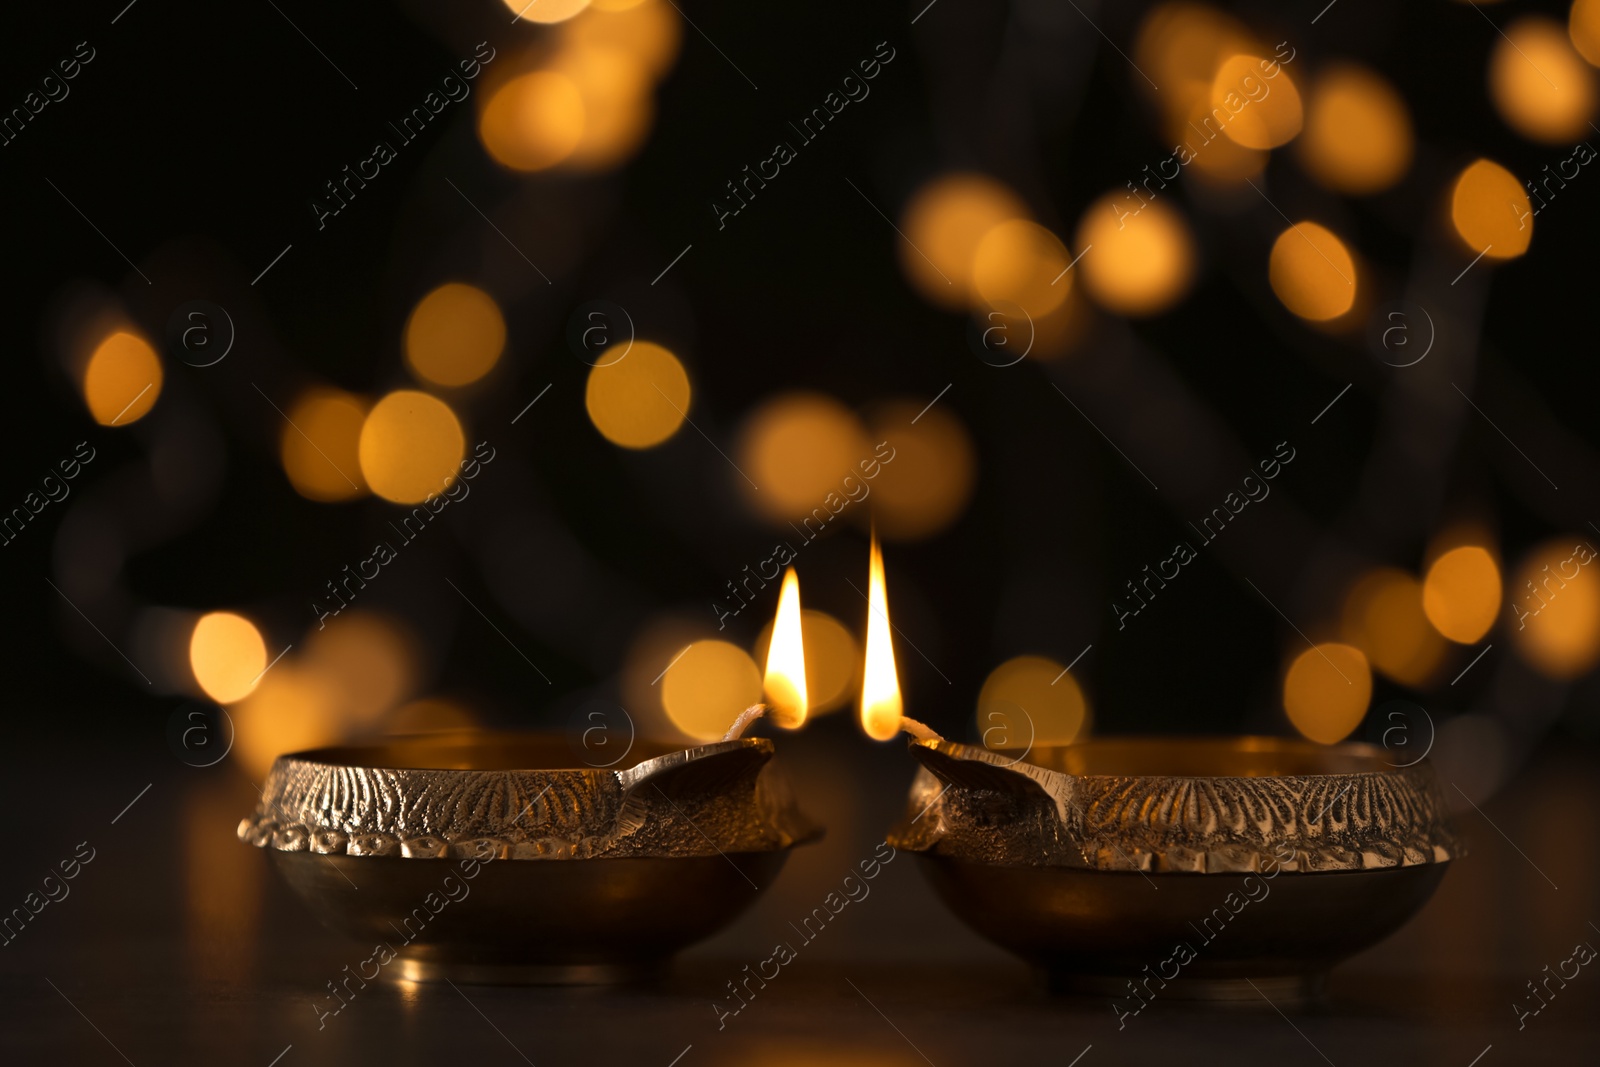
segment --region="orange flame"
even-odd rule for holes
[[[769,716],[780,728],[797,729],[806,721],[808,706],[799,580],[793,567],[789,567],[785,574],[766,659],[764,689]]]
[[[892,643],[881,549],[874,530],[871,544],[865,660],[860,708],[861,725],[868,736],[876,740],[891,740],[900,730],[903,707]]]

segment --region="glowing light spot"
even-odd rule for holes
[[[1355,301],[1357,273],[1353,259],[1341,240],[1329,230],[1315,223],[1303,221],[1283,231],[1274,243],[1269,259],[1269,280],[1274,291],[1286,308],[1299,317],[1312,321],[1328,321],[1349,311]]]
[[[201,617],[196,623],[190,638],[189,659],[196,682],[207,695],[220,703],[233,703],[251,693],[268,663],[264,641],[255,625],[240,615],[227,612],[212,612]]]
[[[232,754],[255,782],[264,779],[277,755],[335,743],[348,738],[346,729],[337,712],[335,694],[318,674],[298,668],[290,656],[283,659],[262,677],[257,689],[229,711],[235,727],[235,741]]]
[[[519,19],[532,22],[550,24],[562,22],[577,15],[589,6],[590,0],[504,0],[505,6]]]
[[[1521,183],[1506,169],[1486,159],[1479,159],[1465,168],[1457,179],[1452,191],[1451,216],[1455,230],[1474,255],[1482,253],[1489,259],[1509,259],[1523,254],[1529,246],[1534,226],[1531,205]]]
[[[1185,172],[1191,172],[1214,185],[1233,185],[1258,176],[1264,170],[1269,156],[1269,152],[1243,146],[1222,134],[1210,107],[1207,94],[1205,99],[1197,100],[1189,113],[1174,120],[1172,128],[1173,142],[1184,150],[1175,152],[1175,158]],[[1160,190],[1159,181],[1151,181],[1148,192]],[[1134,184],[1142,186],[1151,173],[1146,171],[1143,178]],[[1158,179],[1164,176],[1160,173],[1167,165],[1163,163],[1156,168]]]
[[[308,499],[323,502],[333,502],[355,498],[367,491],[359,460],[359,438],[368,411],[362,397],[333,388],[313,388],[302,393],[286,410],[287,419],[280,433],[280,456],[286,474],[295,490]]]
[[[900,400],[885,404],[876,410],[872,420],[873,438],[882,444],[875,450],[882,460],[877,479],[870,483],[872,512],[878,533],[886,539],[913,540],[928,537],[946,528],[960,516],[969,502],[976,479],[977,463],[969,434],[957,416],[942,406],[927,407],[927,400]]]
[[[1265,150],[1287,143],[1300,132],[1303,118],[1301,99],[1292,79],[1282,67],[1255,55],[1239,54],[1226,59],[1218,69],[1210,91],[1212,111],[1227,138],[1247,148]],[[1277,74],[1268,79],[1265,70],[1277,68]]]
[[[347,610],[310,635],[301,664],[324,679],[343,720],[361,729],[373,725],[409,694],[415,684],[415,665],[419,653],[409,635],[396,623],[378,614]]]
[[[141,337],[126,331],[117,331],[102,341],[92,354],[85,369],[82,386],[86,403],[92,417],[101,425],[127,426],[141,418],[151,410],[160,394],[163,380],[162,365],[154,349]]]
[[[1404,101],[1385,79],[1368,70],[1351,64],[1336,64],[1326,69],[1312,86],[1304,135],[1296,145],[1302,161],[1313,177],[1332,190],[1353,195],[1370,194],[1389,187],[1401,178],[1411,163],[1413,147],[1412,125]]]
[[[859,682],[861,654],[854,636],[839,620],[821,610],[803,609],[801,618],[809,717],[815,717],[839,709],[849,701],[853,685]],[[758,636],[753,652],[757,661],[766,662],[772,627],[769,623]]]
[[[854,476],[851,485],[862,484],[865,471],[878,469],[863,423],[841,402],[823,394],[799,392],[781,395],[762,404],[748,419],[739,442],[740,465],[762,489],[748,494],[752,505],[774,522],[788,522],[813,517],[813,533],[843,510],[851,488],[843,479]]]
[[[615,0],[611,2],[593,4],[591,10],[561,26],[561,42],[564,47],[589,47],[618,49],[634,57],[649,77],[658,78],[673,64],[681,42],[682,27],[678,14],[666,0]]]
[[[1448,640],[1463,644],[1473,644],[1482,638],[1493,625],[1499,611],[1502,595],[1500,571],[1494,558],[1484,547],[1462,546],[1444,553],[1428,568],[1423,587],[1423,608],[1430,622]]]
[[[1072,274],[1066,270],[1071,258],[1062,242],[1050,230],[1024,219],[1012,219],[992,227],[979,242],[974,252],[971,271],[972,289],[990,307],[1018,306],[1032,316],[1045,317],[1065,300],[1072,284]]]
[[[903,710],[902,698],[898,680],[888,608],[881,548],[875,533],[871,539],[865,660],[859,710],[860,723],[868,737],[880,741],[892,739],[899,731]]]
[[[1413,576],[1396,568],[1380,568],[1363,577],[1350,591],[1344,604],[1343,633],[1347,641],[1363,650],[1376,670],[1404,685],[1418,686],[1430,679],[1444,659],[1446,644],[1429,624],[1423,610],[1423,586]]]
[[[700,640],[690,644],[667,669],[660,682],[664,709],[675,726],[689,736],[702,740],[721,739],[740,712],[761,700],[762,678],[754,660],[738,646],[719,640]]]
[[[1590,65],[1600,66],[1600,0],[1574,0],[1569,12],[1568,34],[1574,47]]]
[[[360,467],[372,492],[392,502],[408,504],[420,503],[430,495],[442,493],[454,479],[466,447],[461,425],[448,405],[427,393],[401,389],[385,396],[371,409],[363,425],[358,446]]]
[[[900,227],[908,239],[899,250],[901,265],[910,282],[927,300],[946,307],[981,306],[984,302],[973,286],[974,263],[980,242],[992,229],[1009,220],[1027,218],[1028,212],[1021,200],[1004,185],[981,174],[955,173],[933,179],[917,190],[903,210]]]
[[[471,710],[462,705],[446,700],[435,698],[426,698],[411,702],[397,709],[384,720],[384,732],[391,734],[409,734],[471,729],[478,725],[478,720]]]
[[[1186,116],[1194,103],[1208,104],[1216,74],[1224,59],[1259,47],[1239,21],[1205,5],[1180,0],[1159,5],[1151,9],[1142,22],[1133,49],[1134,63],[1161,87],[1161,91],[1151,90],[1148,82],[1134,72],[1131,80],[1146,90],[1174,116]]]
[[[1521,657],[1543,674],[1559,680],[1572,680],[1590,671],[1600,659],[1600,578],[1592,543],[1575,539],[1548,542],[1531,552],[1520,565],[1508,590],[1508,605],[1516,624],[1507,628]]]
[[[589,374],[586,389],[586,409],[596,429],[612,443],[632,449],[650,449],[674,435],[687,417],[691,396],[689,379],[679,360],[665,348],[649,342],[634,342],[626,356],[609,363],[604,352]]]
[[[1324,744],[1336,744],[1354,731],[1363,719],[1371,699],[1372,682],[1367,660],[1361,651],[1347,644],[1325,642],[1305,651],[1292,662],[1284,681],[1284,706],[1291,722],[1307,739]]]
[[[494,299],[480,289],[463,283],[447,283],[428,293],[414,308],[405,328],[404,346],[407,362],[419,377],[438,385],[459,386],[478,380],[497,363],[505,347],[506,331],[504,319]]]
[[[493,92],[483,109],[479,121],[479,136],[485,148],[496,161],[510,168],[521,171],[539,171],[555,166],[570,157],[582,141],[586,121],[582,95],[571,79],[564,75],[549,71],[535,71],[512,79]]]
[[[1177,211],[1160,200],[1147,203],[1114,191],[1098,199],[1084,212],[1076,233],[1076,248],[1080,257],[1073,273],[1082,272],[1084,285],[1096,301],[1114,313],[1133,316],[1154,314],[1174,304],[1188,289],[1194,270],[1194,243],[1187,224]]]
[[[1522,17],[1508,26],[1497,41],[1489,65],[1490,94],[1501,117],[1520,134],[1542,142],[1558,144],[1574,141],[1589,132],[1589,122],[1595,111],[1596,89],[1594,73],[1583,61],[1558,22],[1546,17]]]
[[[578,144],[566,162],[569,166],[592,171],[611,169],[632,156],[645,141],[654,112],[649,75],[639,58],[617,47],[577,47],[564,50],[550,68],[571,79],[581,95],[586,121]]]
[[[1071,675],[1063,673],[1063,665],[1045,657],[1025,655],[1010,659],[995,668],[984,682],[977,701],[977,729],[983,744],[992,749],[1021,750],[1029,746],[1068,744],[1078,738],[1086,723],[1087,706],[1079,685]]]

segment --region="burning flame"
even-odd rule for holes
[[[789,567],[785,574],[766,659],[764,689],[769,716],[780,728],[797,729],[805,722],[808,705],[799,582],[794,567]]]
[[[868,599],[869,603],[865,647],[865,661],[860,708],[861,723],[868,736],[876,740],[891,740],[900,729],[903,705],[898,680],[891,635],[881,550],[874,530],[871,546]]]

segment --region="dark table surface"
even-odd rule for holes
[[[221,1063],[289,1067],[308,1063],[647,1064],[987,1064],[1025,1061],[1084,1067],[1153,1063],[1499,1065],[1595,1062],[1600,1045],[1600,967],[1586,967],[1521,1026],[1513,1006],[1529,1004],[1526,984],[1570,957],[1579,941],[1600,946],[1600,753],[1550,745],[1489,802],[1458,817],[1471,849],[1418,918],[1392,938],[1335,969],[1325,1001],[1305,1008],[1262,1002],[1220,1006],[1159,1000],[1121,1027],[1107,997],[1047,995],[1028,968],[965,930],[931,895],[913,861],[893,863],[737,1015],[720,1022],[713,1004],[745,964],[755,964],[879,842],[899,809],[913,765],[899,745],[870,746],[834,727],[781,738],[779,748],[808,810],[830,828],[825,841],[797,852],[774,887],[721,935],[686,952],[658,985],[575,989],[370,983],[340,1014],[318,1021],[329,983],[368,949],[319,927],[271,870],[263,854],[236,841],[233,828],[255,802],[252,784],[232,763],[194,770],[156,748],[123,753],[63,751],[13,763],[0,790],[13,822],[0,883],[4,912],[20,906],[62,860],[94,850],[67,889],[0,948],[0,1063],[103,1064]]]

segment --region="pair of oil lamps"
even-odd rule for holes
[[[968,926],[1040,967],[1056,988],[1126,996],[1257,997],[1315,998],[1331,965],[1395,932],[1425,903],[1461,849],[1427,761],[1395,766],[1370,744],[1321,745],[1265,737],[1109,739],[1008,751],[952,742],[903,715],[890,635],[881,553],[873,541],[861,714],[866,733],[882,741],[904,731],[920,767],[888,844],[917,854],[936,893]],[[764,702],[744,711],[720,742],[690,748],[637,744],[638,762],[622,769],[573,768],[564,740],[548,734],[451,733],[285,755],[274,763],[259,808],[238,827],[241,840],[267,850],[290,885],[325,925],[378,946],[390,974],[403,979],[574,984],[633,980],[653,974],[678,950],[727,926],[776,878],[790,850],[822,833],[800,811],[765,738],[742,736],[757,716],[793,729],[805,721],[806,695],[798,580],[786,572],[767,658]]]

